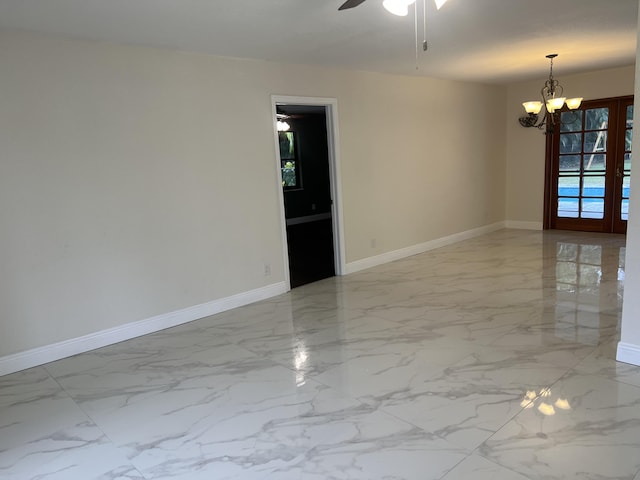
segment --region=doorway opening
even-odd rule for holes
[[[599,100],[585,101],[578,110],[560,112],[561,121],[556,125],[553,135],[547,135],[545,197],[545,228],[612,233],[626,233],[628,213],[631,166],[633,125],[634,96],[628,96]]]
[[[335,100],[288,97],[273,97],[274,116],[278,122],[276,148],[279,185],[283,234],[283,249],[288,288],[293,288],[336,275],[341,275],[343,271],[343,252],[338,180],[336,110]]]

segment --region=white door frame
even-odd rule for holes
[[[330,189],[332,201],[332,216],[335,274],[342,275],[346,274],[343,216],[341,190],[338,115],[337,99],[333,98],[310,97],[271,95],[272,112],[277,175],[278,183],[277,188],[280,207],[282,238],[282,245],[285,279],[287,291],[291,289],[289,268],[288,249],[284,203],[284,194],[282,186],[282,177],[277,127],[276,106],[289,104],[300,105],[324,106],[326,111],[328,156],[330,173]]]

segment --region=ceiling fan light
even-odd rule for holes
[[[524,106],[526,112],[530,114],[538,114],[541,110],[543,105],[542,102],[538,101],[529,101],[523,103],[523,108]]]
[[[566,100],[567,107],[571,110],[574,110],[580,107],[583,98],[579,97],[575,98],[571,98]]]
[[[436,7],[438,10],[445,4],[447,0],[435,0]]]
[[[409,5],[415,3],[415,0],[384,0],[383,3],[384,8],[391,13],[398,16],[408,16],[408,9]]]

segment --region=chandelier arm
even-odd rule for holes
[[[543,115],[542,119],[535,127],[541,130],[547,125],[548,121],[548,119],[546,109],[545,110],[545,115]]]
[[[542,130],[547,123],[546,112],[542,115],[533,113],[529,113],[528,115],[520,117],[519,122],[522,127],[528,127],[526,128],[534,127]]]

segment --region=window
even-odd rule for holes
[[[299,189],[302,187],[300,178],[300,173],[299,162],[296,155],[296,144],[294,132],[290,131],[279,132],[279,144],[282,178],[282,185],[285,190],[295,189]]]

